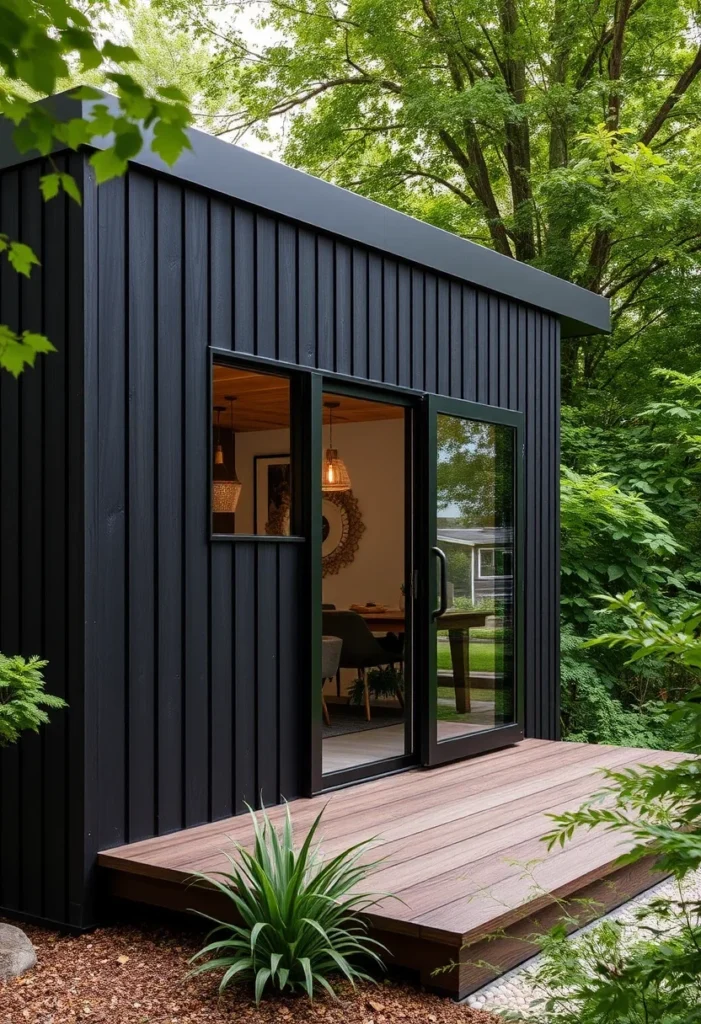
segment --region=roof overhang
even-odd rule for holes
[[[189,133],[192,149],[184,152],[171,169],[150,148],[148,139],[133,163],[300,223],[346,239],[537,308],[560,318],[562,338],[610,332],[610,309],[608,299],[563,280],[310,175],[192,128]],[[88,115],[95,102],[117,107],[117,99],[107,94],[99,101],[82,101],[63,93],[43,101],[60,120]],[[20,156],[12,143],[12,123],[0,120],[0,169],[36,158],[35,150]],[[95,140],[94,148],[106,148],[112,140],[108,137]]]

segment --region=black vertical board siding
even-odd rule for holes
[[[256,798],[265,806],[279,801],[278,766],[279,742],[279,702],[278,691],[279,639],[277,618],[278,608],[278,545],[271,542],[257,544],[255,569],[257,582],[256,607],[256,634],[250,638],[256,649],[257,676],[256,681],[256,728],[257,774]]]
[[[560,324],[553,318],[551,324],[553,351],[553,364],[551,380],[550,408],[551,426],[553,434],[553,449],[551,455],[551,497],[549,507],[549,514],[551,521],[551,533],[550,542],[553,555],[552,577],[553,595],[552,628],[553,662],[552,678],[549,682],[549,697],[553,710],[553,721],[549,738],[560,740],[561,736],[560,728],[561,684],[560,643],[559,637],[560,613],[561,561],[560,536],[561,523],[560,508],[560,474],[561,440],[560,405],[561,353]]]
[[[351,267],[351,250],[349,246],[337,242],[335,248],[335,329],[334,333],[335,347],[335,367],[337,372],[347,374],[352,373],[352,290]]]
[[[425,277],[424,300],[424,388],[427,392],[437,393],[437,281],[434,275],[426,273]]]
[[[210,617],[209,626],[210,692],[209,723],[210,735],[210,815],[214,819],[230,815],[234,812],[233,793],[234,778],[233,759],[234,729],[233,704],[233,552],[230,544],[216,543],[210,546]],[[210,317],[212,344],[230,350],[233,346],[233,214],[229,204],[213,198],[210,202]]]
[[[380,381],[384,380],[383,369],[383,321],[382,298],[383,280],[382,259],[371,252],[368,256],[368,377],[373,380]]]
[[[293,363],[297,361],[297,233],[295,227],[284,222],[278,225],[277,259],[278,329],[278,355],[282,361]]]
[[[257,331],[256,354],[275,359],[277,352],[276,302],[277,298],[277,252],[276,221],[259,213],[256,217],[256,271],[255,286]]]
[[[210,314],[211,345],[227,349],[233,348],[233,213],[230,205],[212,197],[210,204]]]
[[[21,598],[20,605],[20,650],[24,657],[42,653],[44,636],[43,610],[41,602],[44,561],[42,525],[43,487],[43,392],[45,359],[38,358],[32,372],[24,373],[20,379],[20,551]],[[41,803],[44,734],[23,734],[20,748],[22,860],[21,871],[21,886],[23,905],[30,914],[41,916],[43,904],[42,852],[43,844],[41,815],[33,812]],[[36,252],[42,252],[43,222],[43,205],[39,188],[41,169],[37,162],[22,169],[20,181],[20,238]],[[41,276],[34,272],[29,279],[22,278],[20,295],[21,329],[43,332],[42,285]]]
[[[352,257],[352,285],[353,297],[352,316],[353,320],[352,331],[352,372],[355,377],[364,378],[368,376],[368,361],[369,355],[368,332],[368,254],[354,247]]]
[[[166,181],[157,181],[156,291],[156,504],[157,546],[156,554],[157,716],[157,833],[162,834],[183,826],[183,780],[182,709],[183,667],[182,648],[183,626],[183,395],[182,196],[180,188]]]
[[[507,338],[508,350],[505,355],[508,369],[508,396],[505,404],[510,408],[520,408],[518,394],[519,372],[519,317],[520,307],[510,301],[508,308],[508,323]]]
[[[463,324],[463,381],[462,396],[465,400],[476,401],[477,389],[477,298],[475,290],[471,288],[463,288],[462,314]],[[522,408],[519,404],[512,408]]]
[[[487,348],[489,363],[487,394],[486,400],[488,404],[498,406],[500,402],[500,394],[499,390],[500,380],[500,364],[499,351],[500,337],[499,333],[500,321],[500,300],[497,296],[489,294],[489,333],[487,343]]]
[[[47,687],[53,693],[64,698],[68,697],[66,673],[68,633],[76,624],[69,619],[65,591],[67,576],[67,433],[66,429],[67,349],[67,266],[75,267],[67,262],[67,196],[60,195],[45,206],[44,244],[41,255],[44,316],[45,326],[57,350],[51,357],[50,372],[45,381],[43,447],[44,495],[50,496],[43,506],[44,566],[44,641],[42,653],[48,660]],[[67,918],[66,886],[68,809],[66,788],[67,772],[67,713],[52,711],[50,728],[44,731],[43,828],[44,897],[43,914],[50,919],[64,922]],[[67,172],[68,162],[65,156],[56,156],[56,167]]]
[[[155,619],[155,378],[154,311],[155,268],[153,257],[155,245],[155,181],[145,176],[131,173],[128,177],[128,227],[129,249],[128,289],[128,412],[127,435],[128,502],[127,511],[128,564],[127,583],[128,717],[128,841],[134,841],[155,835],[156,790],[155,769],[155,632],[153,626]]]
[[[397,270],[397,347],[398,351],[397,382],[401,387],[412,387],[412,370],[411,366],[412,348],[411,320],[412,312],[411,279],[411,268],[400,263]]]
[[[482,292],[477,292],[476,346],[477,350],[476,357],[477,368],[476,379],[475,401],[488,404],[489,398],[489,296]]]
[[[538,560],[540,592],[539,594],[540,606],[545,610],[540,625],[541,666],[540,671],[541,709],[541,734],[548,734],[551,706],[547,691],[551,668],[551,649],[549,641],[550,625],[548,613],[552,592],[551,582],[549,574],[550,562],[550,553],[547,548],[549,514],[539,516],[540,548]],[[548,318],[539,312],[540,366],[538,397],[540,416],[538,431],[541,441],[538,492],[541,496],[549,494],[549,468],[546,462],[549,446],[549,438],[546,432],[549,425],[549,381]]]
[[[20,653],[20,543],[20,418],[19,383],[6,372],[0,372],[0,426],[2,441],[0,448],[0,609],[1,613],[0,650],[7,654]],[[22,905],[20,886],[20,865],[22,857],[20,817],[20,795],[21,775],[19,747],[14,745],[0,751],[0,906],[17,911]],[[6,258],[0,261],[0,310],[3,322],[15,331],[20,328],[20,277],[12,268]],[[11,170],[3,173],[0,179],[0,211],[2,230],[12,238],[19,238],[19,171]]]
[[[77,337],[82,359],[72,358],[70,367],[71,393],[69,430],[71,446],[70,471],[74,473],[82,458],[82,477],[69,479],[73,500],[71,526],[82,517],[82,529],[73,534],[75,562],[71,559],[70,592],[74,611],[82,627],[80,661],[77,655],[72,661],[78,672],[75,686],[72,667],[69,683],[69,774],[70,792],[69,827],[72,854],[69,865],[69,921],[79,928],[95,921],[95,856],[99,846],[100,777],[98,773],[100,690],[97,686],[100,638],[98,629],[100,576],[99,567],[99,452],[98,386],[99,364],[99,252],[100,248],[98,194],[94,171],[82,157],[76,156],[71,162],[80,165],[83,188],[81,224],[74,213],[70,226],[69,252],[82,268],[83,279],[70,295],[69,338]],[[80,847],[80,856],[75,855],[75,846]]]
[[[524,557],[526,582],[525,609],[528,616],[525,641],[527,694],[526,705],[526,735],[537,736],[540,732],[540,666],[538,654],[537,632],[539,628],[539,618],[536,601],[537,537],[539,504],[537,491],[538,481],[537,471],[539,459],[536,426],[537,407],[536,400],[536,366],[537,354],[535,312],[529,309],[526,314],[526,334],[525,341],[526,363],[525,387],[526,431],[526,470],[525,474],[526,496],[526,533]]]
[[[185,825],[189,826],[207,821],[209,802],[209,676],[208,655],[209,555],[208,533],[209,529],[208,462],[211,411],[209,407],[209,362],[206,349],[208,334],[208,201],[202,194],[186,191],[184,210],[184,422],[183,444],[184,494],[183,548],[185,613],[184,632],[184,711]]]
[[[396,384],[398,379],[397,335],[397,266],[394,261],[385,259],[383,264],[383,380],[388,383]]]
[[[553,581],[551,576],[552,556],[550,548],[550,529],[551,515],[540,516],[541,530],[541,549],[540,566],[542,582],[541,599],[545,614],[542,619],[542,628],[541,643],[543,654],[541,681],[543,716],[541,727],[543,734],[550,735],[552,718],[552,703],[548,698],[548,684],[553,670],[552,653]],[[551,342],[549,328],[549,318],[541,314],[541,388],[540,403],[542,411],[541,420],[541,432],[542,444],[540,494],[551,494],[550,461],[552,450],[552,440],[549,396],[552,390],[551,371]]]
[[[210,641],[211,663],[211,703],[210,712],[211,746],[210,765],[211,787],[211,815],[213,819],[231,815],[234,811],[233,791],[234,781],[233,755],[234,751],[233,660],[234,643],[233,584],[233,546],[226,543],[214,543],[211,548],[211,634]]]
[[[549,669],[549,652],[547,638],[549,625],[547,620],[550,595],[548,572],[548,553],[546,549],[547,517],[541,516],[538,522],[539,553],[538,558],[538,605],[544,610],[539,625],[540,634],[539,641],[541,656],[539,678],[539,686],[541,693],[541,716],[540,727],[541,731],[547,731],[550,709],[544,691]],[[549,383],[548,370],[547,339],[543,315],[538,314],[538,356],[539,372],[537,376],[538,388],[538,421],[537,430],[541,440],[539,466],[538,492],[542,494],[547,486],[548,469],[545,465],[548,448],[548,438],[542,431],[548,420],[547,392]]]
[[[450,393],[453,397],[461,398],[463,385],[462,354],[462,288],[457,282],[451,282],[450,289]]]
[[[517,315],[517,335],[516,346],[518,371],[516,382],[516,397],[515,408],[525,411],[526,405],[527,356],[527,309],[519,305]]]
[[[302,675],[302,661],[300,645],[299,584],[302,569],[301,562],[303,549],[301,545],[284,544],[278,547],[278,567],[277,608],[279,655],[278,665],[279,725],[278,753],[280,789],[279,798],[290,800],[302,794],[302,783],[308,751],[300,747],[300,739],[305,733],[302,719],[304,706],[304,679]]]
[[[509,377],[510,357],[509,304],[507,300],[499,298],[499,305],[498,334],[497,341],[499,358],[498,369],[499,382],[498,387],[499,405],[505,408],[509,407]]]
[[[234,571],[234,621],[233,638],[235,722],[235,808],[238,813],[245,811],[246,804],[255,805],[257,797],[257,781],[256,777],[257,759],[256,708],[257,679],[256,670],[256,592],[256,543],[240,541],[233,546]]]
[[[298,290],[299,364],[307,366],[315,366],[317,358],[316,349],[316,235],[301,228],[298,233]]]
[[[126,466],[126,281],[127,221],[126,180],[122,178],[103,184],[98,191],[98,363],[97,394],[98,408],[97,550],[98,580],[110,582],[98,587],[96,632],[100,642],[97,652],[96,666],[100,681],[97,743],[99,754],[97,761],[99,804],[98,838],[102,846],[113,846],[127,841],[125,784],[127,756],[126,627],[126,529],[125,516],[127,493]]]
[[[236,207],[234,211],[234,328],[235,346],[238,351],[252,353],[256,351],[256,288],[255,284],[256,270],[256,231],[255,216],[252,212]]]
[[[539,639],[541,654],[540,679],[541,699],[541,731],[547,731],[550,711],[545,692],[545,680],[549,671],[549,649],[547,639],[549,624],[547,620],[550,591],[548,573],[548,553],[546,549],[547,525],[547,516],[541,516],[538,525],[540,552],[538,561],[539,573],[539,602],[544,611],[540,626],[540,635]],[[537,429],[541,439],[538,490],[541,494],[546,492],[548,481],[548,468],[545,464],[548,448],[548,437],[542,432],[548,421],[548,403],[547,398],[549,369],[547,347],[546,320],[539,312],[538,316],[539,362],[540,371],[538,377],[539,392],[538,396],[539,418]]]
[[[411,268],[411,308],[410,312],[411,350],[411,377],[410,386],[418,390],[422,389],[425,376],[425,326],[424,303],[424,274],[419,270]]]
[[[437,389],[438,393],[444,395],[451,395],[451,370],[450,366],[451,350],[450,325],[450,281],[439,277],[438,283],[437,306],[437,360],[438,366]]]
[[[319,236],[317,243],[317,357],[316,362],[319,367],[331,370],[335,370],[334,359],[334,242],[323,236]]]

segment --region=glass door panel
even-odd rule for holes
[[[520,415],[433,396],[429,399],[428,452],[428,521],[431,544],[429,567],[430,593],[434,595],[429,621],[427,709],[429,725],[428,763],[436,763],[512,742],[520,736],[518,690],[520,587],[519,511]]]

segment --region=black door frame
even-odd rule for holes
[[[419,711],[421,735],[422,763],[428,767],[466,758],[515,743],[523,739],[525,718],[524,653],[524,542],[525,538],[524,463],[524,413],[428,393],[423,402],[420,463],[422,500],[415,563],[426,586],[420,588],[416,612],[418,619],[416,634],[422,646],[417,658],[422,682]],[[438,590],[437,558],[431,553],[438,546],[436,506],[437,492],[437,416],[441,413],[479,422],[511,427],[515,433],[514,456],[514,658],[515,722],[450,740],[438,741],[436,725],[437,652],[433,602]]]

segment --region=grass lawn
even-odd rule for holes
[[[482,701],[493,702],[495,698],[495,691],[492,689],[485,689],[470,687],[470,698],[475,701]],[[455,691],[453,687],[438,686],[437,689],[437,696],[454,702],[455,698]]]
[[[455,706],[455,691],[453,687],[438,686],[437,691],[437,696],[450,702],[449,704],[439,703],[436,709],[437,720],[441,721],[464,722],[467,716],[456,711]],[[501,690],[497,691],[471,687],[470,692],[471,702],[486,702],[495,704],[495,714],[499,715],[503,709],[505,701],[510,699]]]
[[[495,672],[495,643],[470,643],[470,671]],[[437,646],[437,661],[438,669],[448,671],[452,669],[452,663],[449,643],[439,642]]]

